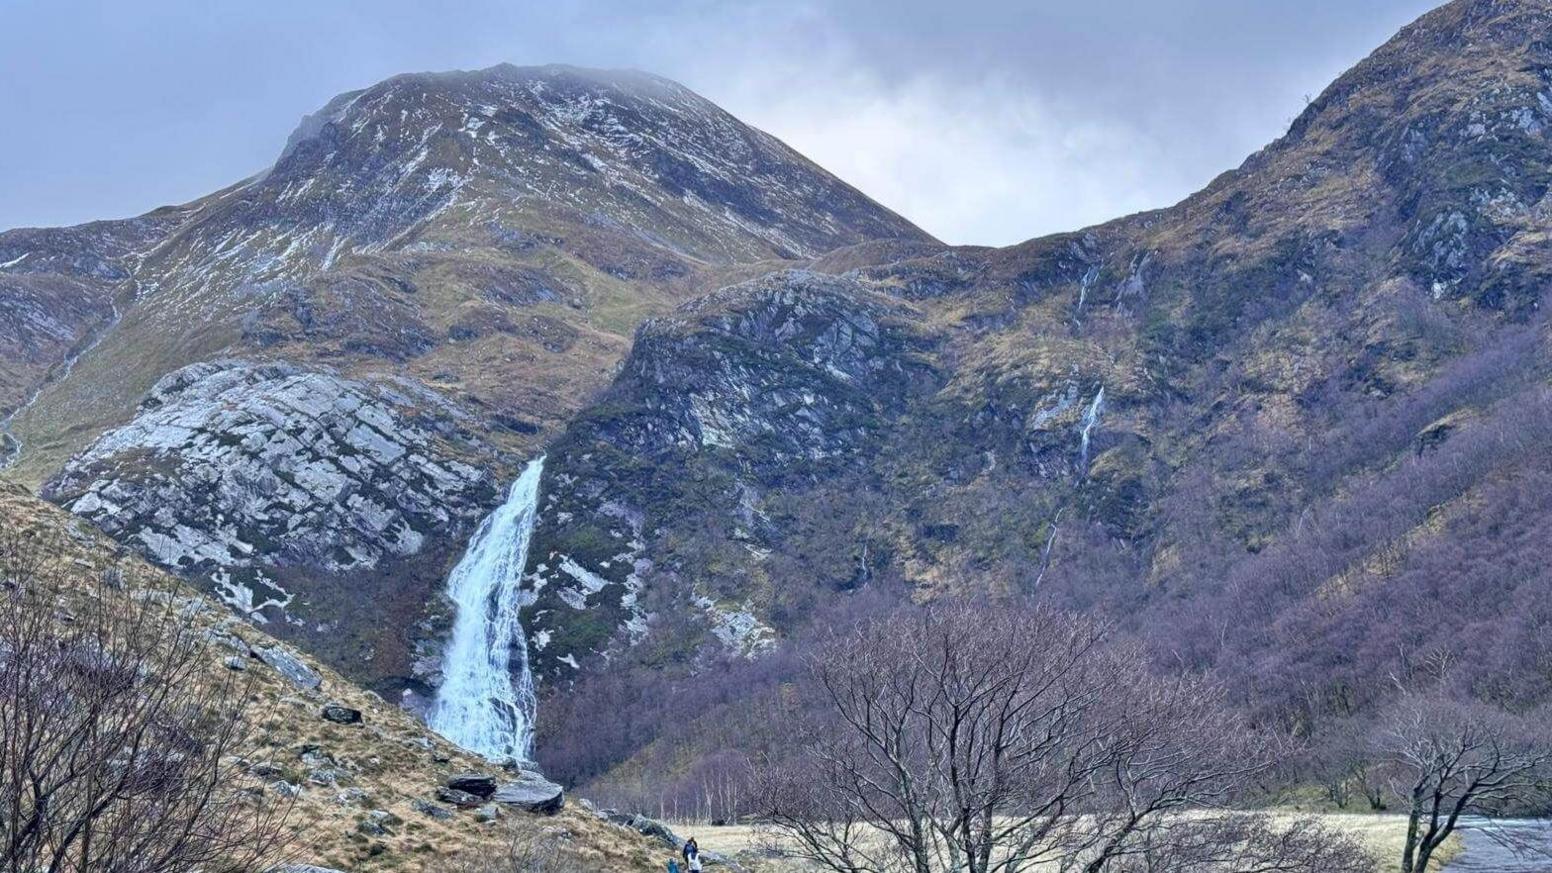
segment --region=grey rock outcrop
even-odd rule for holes
[[[278,582],[276,568],[303,565],[331,572],[372,570],[385,559],[413,557],[431,534],[475,520],[494,492],[485,472],[450,456],[438,442],[437,430],[454,429],[451,413],[431,399],[285,364],[226,360],[192,365],[164,377],[149,393],[132,422],[105,434],[46,486],[45,494],[167,568],[207,578],[218,595],[238,611],[260,617],[283,617],[294,596]]]
[[[303,690],[316,691],[322,686],[322,677],[288,648],[278,645],[255,646],[251,651],[251,655],[269,666],[289,681]]]

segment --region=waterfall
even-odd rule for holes
[[[1103,410],[1104,396],[1104,388],[1102,384],[1082,417],[1080,436],[1080,475],[1086,476],[1089,463],[1090,440],[1092,431],[1097,424]]]
[[[1097,279],[1100,271],[1099,266],[1092,266],[1084,275],[1081,280],[1079,297],[1077,303],[1075,315],[1081,317],[1082,310],[1086,299],[1087,293],[1089,289]]]
[[[482,521],[448,579],[448,594],[457,606],[456,620],[443,657],[443,680],[427,722],[435,731],[461,746],[492,759],[531,759],[536,698],[525,638],[519,619],[519,587],[537,511],[543,456],[531,461],[511,487],[505,502]]]

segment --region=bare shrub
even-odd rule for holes
[[[61,544],[19,533],[0,535],[0,856],[5,870],[160,873],[263,870],[275,863],[287,808],[270,801],[244,777],[237,753],[247,746],[248,732],[242,714],[247,688],[239,679],[211,670],[215,656],[188,611],[189,601],[173,591],[122,591],[116,575],[93,577],[59,568]]]

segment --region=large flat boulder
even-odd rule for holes
[[[521,773],[518,779],[501,784],[495,791],[493,799],[499,803],[520,808],[530,812],[542,814],[554,814],[564,807],[564,791],[561,786],[546,779],[540,774],[526,771]]]

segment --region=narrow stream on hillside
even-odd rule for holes
[[[520,623],[520,582],[535,521],[544,457],[532,460],[511,487],[505,502],[482,521],[448,579],[448,594],[458,608],[455,623],[442,660],[443,679],[427,721],[431,728],[457,744],[492,759],[531,760],[536,699],[524,632]]]
[[[1493,837],[1491,831],[1496,829],[1521,841],[1529,840],[1543,852],[1552,852],[1552,819],[1514,819],[1489,822],[1482,820],[1463,821],[1460,832],[1463,843],[1463,852],[1444,868],[1443,873],[1552,873],[1552,855],[1518,853]]]

